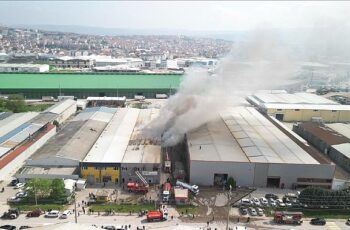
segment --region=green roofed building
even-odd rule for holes
[[[125,96],[132,99],[135,95],[142,95],[148,98],[155,98],[155,94],[174,94],[179,86],[182,76],[181,74],[143,74],[113,73],[107,74],[85,73],[0,73],[0,94],[22,94],[28,99],[38,99],[44,96],[51,96],[56,97],[62,95],[76,96],[78,98],[86,98],[89,96]]]

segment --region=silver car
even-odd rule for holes
[[[250,207],[249,209],[248,209],[251,216],[257,216],[257,212],[256,212],[255,208]]]

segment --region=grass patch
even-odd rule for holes
[[[58,210],[62,211],[66,209],[66,205],[54,204],[38,204],[37,206],[34,204],[11,204],[11,207],[16,208],[17,208],[21,211],[31,211],[35,209],[39,208],[44,211],[47,211],[49,209]]]
[[[27,105],[28,112],[29,111],[41,112],[47,109],[48,108],[54,104],[30,104],[32,105]]]
[[[182,214],[186,214],[186,210],[187,210],[187,214],[191,214],[196,215],[198,211],[198,207],[196,207],[192,205],[186,205],[182,206],[178,205],[177,207],[176,205],[176,209],[179,214],[184,213]]]
[[[122,213],[135,212],[139,212],[142,210],[154,210],[155,208],[155,206],[151,204],[116,204],[106,203],[104,204],[94,204],[90,205],[90,210],[92,210],[95,212],[104,212],[108,210],[111,210],[115,212]]]
[[[301,212],[305,213],[304,214],[304,217],[309,218],[322,217],[326,219],[346,219],[350,218],[350,214],[348,210],[343,210],[345,211],[339,210],[326,210],[322,211],[316,210],[306,210]]]

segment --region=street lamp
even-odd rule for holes
[[[230,207],[230,201],[231,197],[232,185],[229,185],[229,192],[227,193],[228,199],[227,204],[228,206],[227,217],[226,230],[229,230],[229,223]]]
[[[76,194],[77,193],[73,192],[74,200],[74,207],[75,219],[75,223],[77,223],[77,213],[76,198]]]

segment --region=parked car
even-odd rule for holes
[[[251,216],[257,216],[257,213],[255,209],[251,207],[248,209]]]
[[[266,194],[265,197],[267,199],[271,198],[275,200],[280,198],[276,195],[274,194]]]
[[[350,217],[346,222],[347,225],[350,225]]]
[[[16,203],[21,201],[21,198],[17,197],[13,196],[15,197],[11,197],[7,200],[9,201],[7,202]]]
[[[14,186],[19,183],[19,180],[17,179],[13,179],[12,181],[11,179],[10,185],[13,186]]]
[[[29,212],[28,212],[26,216],[29,217],[39,217],[42,213],[41,209],[36,209],[34,210],[33,210]]]
[[[247,215],[248,213],[248,209],[244,207],[241,207],[239,208],[241,215]]]
[[[276,201],[272,198],[268,198],[269,203],[271,207],[276,207],[277,205]]]
[[[4,226],[0,226],[0,229],[14,230],[16,230],[16,226],[8,225],[2,225]]]
[[[301,208],[302,207],[301,202],[300,204],[297,200],[296,202],[293,202],[291,203],[293,208]]]
[[[251,201],[248,199],[243,198],[242,200],[241,198],[240,204],[244,206],[248,206],[251,205]]]
[[[71,215],[72,214],[70,210],[65,210],[60,217],[62,219],[67,219],[69,215]]]
[[[252,198],[252,201],[255,206],[260,206],[261,205],[259,199],[257,198]]]
[[[17,192],[16,195],[16,197],[20,198],[24,198],[28,196],[27,192],[19,191],[21,192]]]
[[[277,199],[276,202],[279,207],[286,207],[285,203],[283,203],[282,199]]]
[[[311,219],[310,224],[315,225],[325,225],[326,224],[326,220],[323,218],[313,218],[315,219]]]
[[[45,214],[45,217],[52,218],[57,218],[58,217],[60,212],[57,210],[52,210],[48,212]]]
[[[111,230],[115,230],[117,229],[113,226],[105,226],[101,228],[104,229]]]
[[[17,183],[14,188],[17,189],[24,188],[25,184],[26,183]]]
[[[268,206],[268,200],[266,198],[262,197],[261,196],[260,201],[261,205],[266,206]]]
[[[263,213],[263,209],[259,208],[256,209],[258,215],[261,216],[263,216],[264,212]]]
[[[288,207],[292,207],[292,203],[288,202],[285,203],[286,207],[290,208]]]

